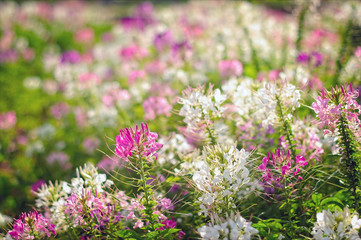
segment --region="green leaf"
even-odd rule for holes
[[[321,202],[322,198],[322,194],[320,193],[318,194],[313,194],[312,197],[313,202],[317,205],[315,206],[319,206]]]
[[[330,197],[328,198],[327,198],[321,201],[321,206],[324,208],[325,207],[329,208],[329,206],[334,205],[338,206],[341,209],[345,208],[344,207],[344,203],[343,205],[342,201],[335,197]]]

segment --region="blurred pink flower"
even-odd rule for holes
[[[218,69],[220,73],[220,75],[224,78],[232,77],[236,77],[240,76],[243,72],[243,68],[242,63],[241,63],[237,60],[221,60],[218,65]]]
[[[82,145],[84,149],[85,149],[87,153],[93,153],[95,149],[99,146],[100,142],[98,138],[93,137],[89,137],[84,140]]]
[[[50,112],[53,117],[57,119],[59,119],[66,115],[69,111],[69,107],[66,103],[62,102],[56,104],[51,107]]]
[[[136,45],[130,45],[130,46],[122,48],[120,51],[120,56],[121,56],[123,60],[128,60],[140,59],[148,55],[148,51],[145,49],[141,48]]]
[[[16,117],[16,113],[14,111],[10,111],[10,112],[0,114],[0,129],[3,130],[8,130],[14,127],[16,123],[17,119]]]
[[[114,158],[114,159],[107,157],[103,157],[101,161],[97,164],[97,167],[106,171],[112,171],[116,169],[116,168],[120,168],[122,167],[121,163],[120,163],[118,158]]]
[[[78,84],[80,89],[88,89],[92,87],[94,87],[98,85],[103,81],[101,79],[97,74],[93,73],[83,73],[78,76]]]
[[[69,161],[69,157],[66,153],[62,152],[53,152],[49,154],[46,160],[50,164],[58,163],[60,166],[66,170],[70,169],[72,166],[72,165]]]
[[[154,120],[157,116],[164,115],[169,117],[172,107],[168,102],[166,98],[153,96],[154,97],[150,97],[143,102],[143,107],[145,112],[145,116],[144,119],[147,120]]]
[[[76,41],[80,43],[91,43],[93,41],[94,37],[94,31],[90,28],[85,28],[80,30],[76,32],[75,33],[75,37],[74,35],[75,41]]]
[[[136,70],[132,71],[129,75],[128,80],[128,84],[130,85],[136,82],[137,80],[142,79],[146,77],[146,72],[143,70]]]

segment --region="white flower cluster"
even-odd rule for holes
[[[105,174],[99,174],[96,167],[89,163],[87,163],[81,168],[77,168],[77,177],[72,179],[70,183],[64,182],[52,184],[52,183],[46,186],[41,187],[41,189],[36,193],[37,197],[36,202],[36,207],[41,208],[52,213],[52,217],[51,221],[55,224],[57,228],[63,228],[65,225],[65,216],[64,212],[65,208],[65,204],[68,197],[73,193],[80,195],[87,190],[95,190],[99,193],[105,192],[103,190],[109,187],[114,184],[111,180],[107,180]]]
[[[200,208],[202,209],[201,213],[205,213],[206,217],[209,213],[209,209],[216,208],[211,212],[215,212],[217,207],[221,205],[226,209],[232,210],[232,209],[236,208],[235,203],[237,199],[237,196],[243,186],[249,182],[249,171],[246,167],[246,162],[250,154],[244,150],[238,150],[235,145],[222,145],[218,144],[218,145],[204,147],[201,158],[202,160],[198,162],[195,166],[197,170],[193,175],[193,181],[197,189],[201,192],[201,196],[199,198]]]
[[[236,79],[232,79],[222,86],[222,90],[229,95],[232,102],[236,107],[237,113],[243,117],[247,117],[253,109],[254,105],[254,99],[252,91],[252,85],[254,81],[250,78],[245,78],[239,83]]]
[[[350,214],[350,210],[346,207],[343,211],[337,211],[333,213],[328,210],[324,210],[320,213],[317,213],[317,221],[314,225],[312,232],[314,239],[319,240],[334,240],[339,239],[360,240],[359,230],[361,227],[361,220],[357,213]]]
[[[183,135],[175,133],[171,133],[170,137],[160,137],[159,141],[163,146],[161,150],[161,153],[157,160],[160,164],[164,164],[168,162],[174,165],[178,163],[177,156],[178,155],[180,156],[190,152],[193,150],[193,147],[188,143],[186,138]]]
[[[221,92],[218,88],[214,91],[210,88],[205,95],[203,87],[199,87],[199,88],[187,90],[183,92],[183,98],[180,98],[179,101],[183,106],[180,110],[179,115],[185,117],[184,122],[187,123],[187,130],[192,131],[199,129],[200,126],[213,120],[220,117],[224,109],[221,105],[226,99],[226,96],[221,94]]]
[[[300,91],[296,89],[294,85],[288,83],[282,84],[281,88],[275,83],[266,83],[263,87],[258,90],[255,95],[255,103],[258,110],[256,114],[259,118],[264,119],[262,123],[264,126],[276,124],[278,122],[279,108],[278,104],[280,103],[282,107],[283,112],[285,119],[291,119],[292,117],[291,112],[300,106],[299,100],[301,96]]]
[[[224,220],[220,220],[218,216],[216,222],[215,220],[216,224],[210,223],[199,228],[198,227],[198,231],[203,240],[216,240],[220,239],[229,240],[250,240],[252,235],[259,233],[256,229],[251,226],[252,222],[246,221],[239,213],[235,214],[232,213],[231,216]]]

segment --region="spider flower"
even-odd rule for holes
[[[331,88],[331,93],[323,89],[320,95],[312,105],[314,111],[319,119],[319,123],[320,127],[324,128],[324,134],[334,134],[337,129],[337,124],[340,119],[342,114],[344,114],[348,122],[348,127],[355,132],[359,132],[357,130],[360,126],[360,121],[359,116],[361,113],[361,107],[356,100],[359,94],[357,90],[354,91],[351,85],[347,88],[347,85],[336,88]]]
[[[304,157],[299,155],[295,157],[297,159],[292,159],[290,151],[285,152],[279,149],[274,151],[276,153],[268,152],[267,157],[264,157],[261,165],[257,168],[265,173],[262,176],[262,181],[265,186],[270,186],[270,188],[266,188],[266,192],[274,193],[274,187],[283,188],[287,184],[292,185],[296,181],[304,179],[299,175],[300,170],[308,164],[308,163]]]
[[[135,128],[126,128],[120,130],[120,134],[116,138],[116,144],[115,153],[121,158],[126,161],[130,161],[128,159],[134,156],[138,158],[145,157],[151,162],[152,156],[158,157],[156,153],[163,145],[157,142],[158,135],[150,131],[146,123],[142,123],[140,127],[136,126]]]
[[[50,221],[40,214],[35,210],[29,213],[24,213],[17,219],[15,221],[13,225],[13,230],[9,231],[9,235],[15,240],[22,239],[34,239],[34,236],[43,237],[49,237],[52,235],[56,235],[55,229],[55,225],[50,222]]]

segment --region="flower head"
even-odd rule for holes
[[[356,239],[354,240],[360,239],[358,232],[361,226],[361,220],[356,212],[351,214],[348,208],[346,208],[342,211],[338,211],[332,212],[328,210],[323,210],[321,213],[317,213],[317,222],[314,223],[314,227],[311,232],[315,240],[328,239]]]
[[[15,221],[13,225],[13,230],[9,231],[9,235],[16,240],[21,239],[34,239],[34,236],[46,237],[50,237],[52,235],[56,235],[55,229],[55,225],[51,223],[48,219],[44,218],[44,216],[40,214],[35,210],[29,213],[24,213],[17,219]]]
[[[324,134],[334,134],[337,129],[337,125],[343,113],[349,123],[348,126],[354,130],[360,129],[359,128],[360,121],[359,116],[361,113],[361,107],[356,100],[359,94],[357,90],[354,91],[350,84],[348,88],[347,85],[339,87],[331,88],[331,92],[326,91],[328,90],[323,89],[320,95],[317,99],[312,105],[313,108],[316,114],[319,119],[319,125],[324,128]]]
[[[158,136],[156,133],[150,132],[147,124],[142,122],[141,127],[136,126],[135,128],[126,128],[120,130],[120,134],[116,138],[116,144],[115,153],[124,160],[127,161],[133,156],[142,157],[146,157],[150,162],[153,156],[157,156],[156,152],[162,147],[162,144],[156,142]]]

